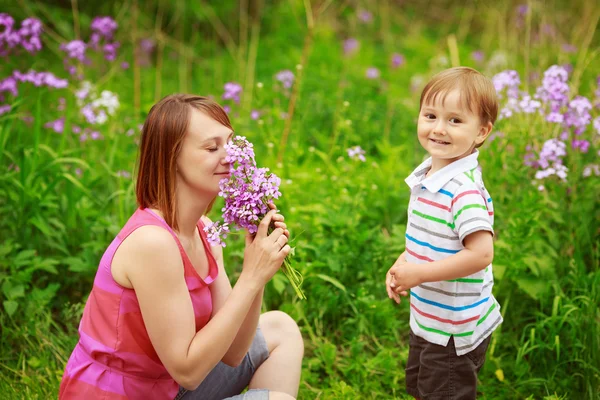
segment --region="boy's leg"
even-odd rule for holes
[[[408,394],[418,399],[420,396],[418,389],[418,382],[421,352],[425,343],[425,340],[416,336],[410,329],[409,338],[409,351],[408,358],[405,370],[405,375],[406,389]]]
[[[445,399],[468,400],[476,398],[477,390],[477,374],[483,365],[490,337],[486,338],[480,345],[469,353],[457,357],[453,337],[446,347],[430,343],[421,338],[416,337],[419,341],[423,341],[419,369],[417,387],[417,393],[422,400]]]

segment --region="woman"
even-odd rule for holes
[[[218,104],[204,97],[185,95],[170,95],[152,107],[142,130],[136,193],[139,207],[109,247],[102,258],[79,328],[80,338],[67,364],[60,389],[59,399],[292,399],[297,395],[303,354],[303,343],[297,324],[286,314],[275,311],[260,315],[264,287],[280,267],[290,248],[287,242],[289,233],[281,215],[272,210],[264,217],[255,236],[247,236],[242,272],[235,286],[231,287],[224,268],[221,247],[209,247],[203,227],[211,221],[204,215],[211,207],[219,190],[219,181],[228,176],[229,170],[224,145],[232,138],[233,132],[228,116]],[[274,223],[274,230],[269,236],[266,231],[270,223]],[[240,394],[248,386],[248,393]]]

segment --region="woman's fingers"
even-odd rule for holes
[[[263,218],[258,227],[257,235],[256,236],[260,237],[264,237],[268,236],[268,228],[274,215],[276,214],[276,210],[270,210]]]
[[[275,243],[279,246],[279,249],[283,248],[283,247],[287,244],[288,240],[287,236],[283,233],[277,238]]]

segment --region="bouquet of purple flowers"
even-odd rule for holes
[[[279,189],[281,179],[274,174],[269,172],[269,168],[257,168],[254,154],[253,145],[242,136],[236,136],[225,146],[227,153],[227,160],[230,164],[230,177],[220,181],[220,190],[219,195],[225,199],[225,205],[222,210],[224,222],[217,221],[203,229],[207,232],[208,239],[211,244],[225,247],[224,239],[229,231],[229,224],[233,225],[239,229],[247,229],[251,234],[257,232],[259,223],[269,210],[268,204],[281,196]],[[307,299],[300,287],[302,283],[302,275],[291,266],[290,257],[292,253],[284,259],[282,269],[300,299]],[[274,229],[270,227],[269,234]]]

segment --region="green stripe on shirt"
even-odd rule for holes
[[[438,218],[422,213],[418,212],[420,211],[413,210],[413,214],[414,214],[421,217],[422,218],[426,219],[443,224],[451,228],[453,230],[455,226],[454,223],[448,223],[446,220]]]
[[[487,209],[484,205],[478,204],[470,204],[463,206],[456,214],[454,217],[454,221],[456,221],[456,220],[464,210],[475,208],[479,208],[487,211]]]

